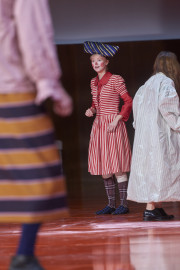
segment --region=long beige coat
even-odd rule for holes
[[[162,73],[158,73],[153,76],[142,86],[138,90],[133,101],[133,109],[135,133],[131,169],[128,190],[128,199],[134,201],[147,203],[149,202],[176,201],[180,200],[180,109],[179,98],[175,89],[173,81]]]

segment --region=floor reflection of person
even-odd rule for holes
[[[43,270],[34,253],[35,244],[37,236],[41,223],[61,217],[66,210],[66,198],[64,178],[62,172],[62,168],[57,148],[55,142],[53,126],[42,104],[48,98],[52,98],[54,111],[59,115],[64,116],[68,116],[72,111],[72,101],[70,97],[63,88],[59,80],[61,73],[58,63],[55,48],[53,44],[52,25],[48,6],[46,0],[32,0],[28,1],[20,0],[0,0],[0,20],[1,24],[0,31],[0,222],[14,222],[22,223],[22,232],[18,248],[16,253],[13,257],[9,269],[12,270]]]
[[[92,253],[93,263],[93,270],[135,270],[135,268],[132,263],[131,260],[130,248],[129,241],[129,237],[119,237],[113,238],[112,236],[110,237],[106,236],[108,237],[104,240],[102,246],[98,243],[97,247],[93,247]]]
[[[90,137],[89,147],[88,170],[92,175],[102,175],[103,180],[108,200],[108,205],[104,208],[96,212],[97,215],[108,214],[112,214],[116,215],[129,213],[129,209],[127,203],[127,186],[128,184],[127,173],[130,169],[131,153],[130,145],[125,124],[129,117],[132,107],[132,99],[128,92],[123,78],[119,75],[113,75],[108,70],[109,58],[115,55],[119,47],[97,42],[84,42],[84,48],[85,52],[90,54],[90,60],[93,68],[97,75],[96,77],[91,80],[92,106],[86,110],[85,114],[87,117],[91,117],[96,114],[96,117],[93,124]],[[115,177],[117,181],[120,199],[120,204],[116,209],[115,186],[116,182]],[[119,108],[120,100],[124,103],[120,111]]]
[[[174,233],[174,228],[173,233],[167,234],[167,227],[165,225],[166,229],[163,234],[162,227],[161,229],[161,233],[155,229],[150,229],[146,230],[145,234],[142,235],[142,229],[140,235],[130,237],[130,255],[131,261],[134,266],[137,270],[145,269],[150,270],[153,268],[160,270],[170,270],[168,269],[178,270],[179,266],[177,262],[179,261],[179,255],[180,243],[179,234]],[[156,253],[159,256],[155,256]],[[151,266],[154,265],[154,267]],[[168,252],[168,257],[167,255]]]
[[[162,220],[168,220],[173,218],[173,215],[168,215],[162,207],[162,202],[175,201],[180,201],[180,145],[180,106],[179,97],[176,91],[180,92],[180,65],[175,54],[171,52],[162,51],[156,57],[154,65],[154,73],[137,92],[133,101],[133,108],[135,135],[133,147],[133,152],[128,191],[128,199],[134,201],[142,203],[147,203],[143,216],[143,221]]]

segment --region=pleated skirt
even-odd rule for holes
[[[115,118],[118,114],[110,114],[112,115],[96,116],[93,124],[90,136],[89,148],[88,161],[88,171],[93,175],[102,175],[113,174],[119,172],[127,172],[130,170],[131,154],[131,149],[129,141],[125,124],[123,121],[119,121],[117,126],[114,132],[108,132],[107,129],[109,125]]]
[[[35,105],[34,100],[35,97],[33,93],[16,93],[14,94],[0,94],[0,222],[12,222],[29,223],[50,221],[59,218],[67,213],[65,180],[64,178],[58,149],[56,147],[54,132],[51,121],[42,107]]]

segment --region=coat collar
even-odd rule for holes
[[[97,75],[97,78],[96,76],[95,82],[95,86],[99,86],[97,87],[100,88],[106,84],[107,84],[109,80],[112,75],[110,72],[106,72],[102,78],[101,79],[100,81]]]

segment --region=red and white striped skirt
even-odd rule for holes
[[[88,163],[88,171],[93,175],[100,175],[113,174],[119,172],[127,172],[130,170],[131,154],[131,150],[126,128],[125,123],[120,120],[114,132],[107,132],[108,125],[116,118],[117,114],[112,114],[110,115],[96,116],[92,128],[90,136],[89,150]]]

